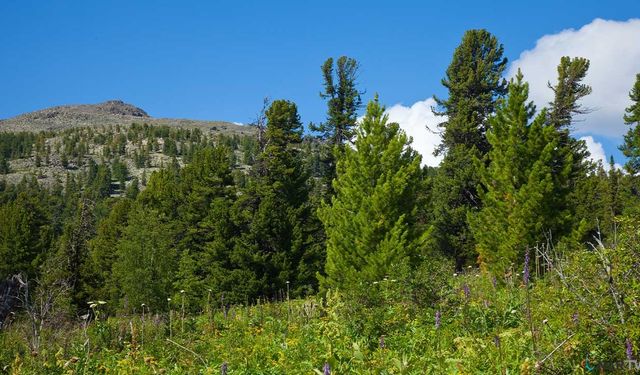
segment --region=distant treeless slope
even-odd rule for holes
[[[135,123],[154,125],[162,125],[202,129],[204,131],[219,132],[229,134],[254,134],[255,128],[222,121],[207,121],[182,119],[155,118],[150,116],[143,110],[135,106],[119,100],[112,100],[96,104],[68,105],[58,106],[19,115],[8,119],[0,120],[0,131],[9,132],[28,131],[32,132],[47,131],[58,131],[71,128],[116,125],[126,126]]]

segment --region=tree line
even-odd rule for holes
[[[443,141],[434,152],[444,157],[439,167],[421,167],[421,158],[398,124],[390,122],[378,95],[367,104],[361,122],[362,94],[357,82],[358,62],[346,56],[327,60],[321,68],[324,85],[320,95],[327,101],[327,118],[306,134],[296,104],[285,99],[267,102],[254,124],[258,134],[255,140],[220,139],[208,143],[199,132],[175,130],[164,144],[164,153],[188,155],[185,167],[175,161],[150,175],[142,191],[137,184],[115,198],[105,186],[127,177],[126,166],[90,163],[85,174],[49,188],[41,187],[33,177],[15,185],[0,183],[0,277],[22,272],[40,288],[53,288],[63,283],[68,291],[60,303],[71,311],[87,311],[87,301],[104,300],[111,312],[132,312],[144,305],[156,311],[167,309],[169,299],[182,299],[193,310],[212,297],[230,303],[250,303],[259,298],[277,299],[287,292],[294,297],[375,282],[394,275],[419,273],[440,262],[451,262],[458,269],[477,265],[499,277],[517,271],[533,247],[545,243],[570,252],[595,238],[614,238],[619,217],[635,215],[639,207],[637,175],[640,167],[640,74],[630,94],[631,105],[622,116],[630,127],[621,149],[628,159],[624,172],[591,162],[584,142],[575,138],[570,128],[576,116],[589,112],[579,101],[592,91],[584,82],[590,63],[583,57],[563,57],[559,63],[557,81],[549,85],[555,99],[539,108],[529,100],[525,71],[508,81],[504,77],[507,61],[497,38],[485,30],[466,31],[442,80],[449,97],[436,99],[435,112],[445,119],[439,126]],[[164,130],[138,125],[109,136],[95,135],[111,154],[122,154],[127,140],[147,145],[136,151],[136,164],[145,165],[144,153],[156,149],[153,140]],[[2,157],[30,152],[34,139],[19,134],[2,145]],[[235,171],[237,144],[241,143],[248,173]],[[63,142],[72,156],[77,142]],[[176,141],[197,146],[177,147]]]

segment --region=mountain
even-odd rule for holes
[[[66,105],[53,107],[19,115],[8,119],[0,120],[0,131],[9,132],[27,131],[31,132],[48,131],[57,131],[81,127],[113,126],[117,125],[126,126],[135,123],[154,125],[161,125],[191,128],[199,128],[203,131],[207,130],[213,133],[219,132],[231,135],[254,134],[254,129],[250,127],[222,121],[207,121],[183,119],[157,118],[152,117],[144,110],[131,104],[126,103],[120,100],[111,100],[102,103],[94,104]]]

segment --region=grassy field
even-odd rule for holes
[[[589,369],[604,373],[630,373],[626,356],[635,352],[627,337],[636,333],[628,330],[637,313],[629,312],[625,325],[614,318],[613,300],[599,290],[600,276],[576,268],[568,261],[563,268],[564,279],[580,275],[581,290],[600,296],[592,305],[582,304],[578,289],[562,285],[562,278],[551,273],[535,276],[538,270],[532,260],[531,283],[519,271],[498,280],[473,268],[462,274],[428,274],[423,280],[386,278],[370,285],[363,285],[348,294],[330,291],[324,297],[316,296],[301,300],[288,300],[284,291],[279,302],[257,301],[249,306],[225,306],[223,301],[210,300],[206,306],[184,306],[180,300],[167,301],[167,312],[156,313],[141,306],[136,314],[106,316],[102,311],[108,308],[99,301],[92,301],[92,315],[75,321],[52,319],[41,327],[24,315],[0,334],[0,361],[4,373],[17,374],[333,374],[484,374],[589,373]]]

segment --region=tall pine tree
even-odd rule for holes
[[[480,179],[473,161],[477,159],[483,159],[490,147],[486,137],[486,132],[489,126],[488,118],[494,111],[496,100],[506,93],[506,82],[502,77],[507,61],[503,56],[503,47],[494,36],[485,30],[469,30],[464,35],[461,44],[457,47],[442,83],[448,90],[448,99],[435,98],[440,109],[436,114],[447,116],[446,120],[438,126],[443,130],[442,141],[435,154],[444,154],[444,158],[433,181],[433,201],[432,216],[434,228],[433,236],[435,248],[455,258],[458,267],[475,260],[475,242],[468,225],[467,214],[480,208],[481,204],[477,190]]]
[[[331,181],[336,177],[336,160],[344,149],[345,143],[353,141],[357,117],[357,111],[362,107],[361,93],[357,88],[357,77],[359,65],[355,59],[342,55],[335,63],[335,72],[333,58],[328,58],[322,66],[322,72],[324,80],[324,90],[319,95],[327,101],[327,120],[317,126],[312,125],[311,129],[320,133],[320,138],[326,142],[322,150],[322,158],[324,169],[322,176],[330,196],[332,194]]]
[[[619,148],[628,159],[627,163],[625,165],[626,170],[632,175],[637,175],[640,171],[640,74],[637,74],[635,83],[629,94],[630,99],[632,103],[625,111],[624,120],[625,124],[632,126],[625,135],[623,144]]]

